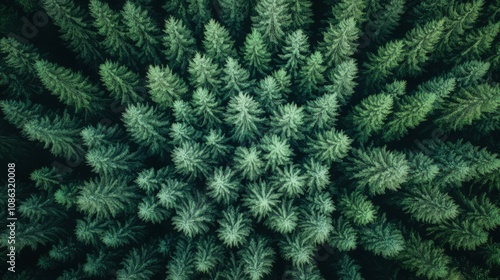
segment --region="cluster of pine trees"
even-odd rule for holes
[[[36,257],[35,265],[2,279],[120,279],[216,279],[237,280],[283,279],[306,280],[337,279],[498,279],[500,272],[500,164],[498,138],[500,123],[500,1],[459,0],[322,0],[125,0],[108,3],[102,0],[42,0],[43,9],[58,37],[51,45],[24,43],[7,36],[0,39],[1,128],[0,133],[0,158],[17,162],[30,161],[27,150],[47,150],[54,157],[30,172],[30,180],[17,183],[17,199],[19,218],[16,245],[19,260],[28,255]],[[69,173],[52,161],[72,163]],[[24,7],[37,1],[14,1]],[[5,248],[7,233],[2,234],[1,248]],[[6,220],[6,211],[0,211],[0,219]],[[3,202],[8,192],[1,192]]]

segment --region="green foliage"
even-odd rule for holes
[[[187,200],[186,196],[191,188],[191,186],[181,181],[174,179],[167,179],[161,183],[160,182],[161,188],[157,194],[159,204],[167,209],[172,209],[178,205],[181,200]]]
[[[138,151],[134,152],[130,152],[130,146],[119,143],[120,144],[106,145],[102,145],[89,150],[86,155],[86,161],[92,168],[95,173],[105,175],[103,176],[126,174],[137,171],[142,166],[141,159],[144,157],[141,157]]]
[[[228,31],[216,21],[214,19],[210,19],[210,21],[205,25],[204,30],[204,38],[202,43],[204,47],[205,53],[208,56],[212,58],[215,63],[220,64],[224,61],[226,57],[235,56],[234,43],[230,36]]]
[[[148,85],[147,85],[150,90],[151,97],[153,101],[159,104],[163,108],[167,107],[171,107],[174,101],[183,97],[187,93],[188,89],[186,84],[177,74],[173,73],[171,69],[167,66],[163,67],[159,66],[153,66],[151,65],[148,70],[147,77],[148,81]]]
[[[314,211],[313,209],[302,210],[299,216],[300,223],[299,224],[299,231],[304,239],[308,239],[312,243],[316,245],[322,244],[328,240],[333,230],[332,221],[331,215],[326,215],[322,213]]]
[[[463,216],[465,220],[476,226],[480,227],[486,230],[491,230],[495,228],[500,225],[500,208],[494,203],[484,194],[480,196],[475,196],[469,199],[462,195],[461,199],[465,207],[465,212]]]
[[[165,23],[162,39],[163,41],[163,53],[171,68],[179,68],[182,70],[186,70],[188,60],[195,54],[195,40],[190,29],[188,29],[183,21],[171,16]]]
[[[66,215],[65,211],[58,205],[54,203],[56,202],[51,197],[47,197],[44,195],[36,195],[32,194],[29,198],[23,199],[20,203],[18,210],[22,217],[26,219],[30,219],[34,220],[52,216],[57,217],[65,217]]]
[[[353,129],[356,134],[356,139],[363,143],[367,141],[372,135],[377,134],[381,131],[388,115],[392,112],[393,102],[394,98],[392,96],[384,94],[378,94],[374,95],[371,95],[364,99],[357,105],[352,110],[347,118],[348,121],[353,124]]]
[[[306,160],[303,166],[305,179],[306,179],[306,186],[310,189],[315,189],[319,191],[323,190],[325,188],[329,185],[331,181],[330,177],[329,168],[328,166],[319,162],[312,158]]]
[[[145,280],[151,279],[159,270],[161,266],[158,257],[156,250],[153,246],[149,245],[144,245],[139,248],[135,248],[131,249],[125,258],[123,259],[122,264],[123,268],[119,269],[116,274],[118,280],[130,279]]]
[[[60,173],[59,174],[55,168],[42,167],[42,168],[34,170],[30,175],[30,179],[34,182],[36,187],[49,191],[52,189],[62,181],[62,177]]]
[[[228,204],[232,202],[238,198],[238,191],[240,184],[235,177],[235,172],[229,167],[224,168],[220,167],[215,169],[213,175],[207,178],[207,183],[208,195],[214,199],[219,203],[223,202],[224,204]]]
[[[230,151],[230,147],[231,146],[227,145],[228,140],[224,133],[219,129],[216,130],[212,129],[204,136],[204,144],[206,153],[208,153],[210,159],[214,161],[219,162],[223,160]]]
[[[402,40],[396,40],[387,43],[384,45],[379,47],[376,54],[372,53],[368,53],[368,61],[363,65],[365,69],[363,72],[365,74],[367,81],[366,79],[368,85],[375,85],[382,82],[386,80],[389,75],[390,77],[398,65],[403,61],[405,55],[404,48],[406,43]]]
[[[322,133],[317,133],[315,138],[308,138],[307,150],[312,156],[314,159],[319,161],[323,163],[330,164],[333,162],[339,161],[346,156],[351,147],[352,140],[342,131],[337,131],[333,128]]]
[[[240,143],[246,140],[254,140],[260,133],[260,128],[264,120],[261,116],[264,112],[260,107],[259,103],[254,100],[250,95],[241,92],[236,96],[231,97],[227,106],[225,120],[232,128],[231,130],[232,138]]]
[[[311,264],[313,260],[313,257],[315,249],[313,245],[309,243],[307,239],[302,238],[299,234],[294,234],[292,235],[287,235],[284,240],[280,242],[283,258],[286,260],[291,260],[292,264],[296,267],[300,267],[306,264]]]
[[[304,107],[306,113],[304,118],[308,129],[312,131],[319,131],[331,128],[333,127],[337,119],[339,106],[338,96],[335,92],[331,94],[325,94],[319,97],[312,100],[308,101]]]
[[[275,253],[273,249],[269,246],[269,241],[262,237],[257,236],[250,239],[246,248],[243,249],[238,252],[243,263],[243,270],[246,275],[252,280],[257,280],[262,279],[271,272],[272,265],[274,261],[275,257]]]
[[[446,243],[452,248],[467,250],[473,250],[479,246],[485,244],[488,239],[488,232],[478,225],[467,220],[460,220],[454,221],[444,222],[434,226],[428,228],[428,231],[434,235],[437,238],[442,240]]]
[[[172,223],[177,230],[190,238],[200,234],[205,233],[209,230],[209,224],[213,223],[215,211],[213,205],[208,201],[206,197],[201,195],[201,193],[197,192],[193,195],[189,195],[180,201],[180,204],[176,206],[176,213],[172,218]]]
[[[398,255],[404,248],[404,241],[402,233],[393,223],[389,222],[383,217],[377,220],[377,221],[366,226],[361,229],[359,235],[360,244],[367,250],[376,255],[380,255],[384,257],[393,257]]]
[[[346,59],[354,54],[357,47],[358,46],[356,42],[359,37],[359,30],[356,26],[356,22],[354,18],[350,17],[341,20],[338,24],[330,24],[324,35],[323,39],[319,45],[319,49],[322,53],[327,67],[332,67],[346,60]]]
[[[261,105],[266,112],[271,112],[277,109],[278,106],[283,104],[284,102],[283,94],[280,90],[278,82],[273,76],[269,75],[259,81],[258,87],[254,90],[257,100]]]
[[[282,52],[279,57],[282,62],[282,68],[292,75],[292,77],[298,77],[299,71],[304,65],[310,52],[310,48],[307,35],[300,28],[287,36],[283,45]]]
[[[316,92],[326,81],[324,74],[327,68],[323,64],[323,57],[320,51],[316,51],[309,56],[306,61],[300,72],[301,80],[300,78],[299,86],[304,94],[309,95]]]
[[[200,125],[204,127],[211,128],[219,126],[222,122],[222,113],[220,107],[220,103],[214,94],[210,92],[204,88],[198,88],[192,95],[192,100],[193,114],[201,121]]]
[[[175,247],[175,252],[171,261],[167,265],[167,275],[166,279],[173,280],[188,279],[192,277],[195,271],[194,258],[194,249],[193,243],[189,239],[181,238],[177,243]]]
[[[340,210],[343,215],[349,220],[358,225],[365,225],[370,223],[374,221],[376,217],[376,210],[372,202],[366,196],[361,193],[357,192],[353,192],[349,194],[345,193],[341,196],[339,203]]]
[[[225,85],[222,89],[222,91],[224,94],[222,99],[227,101],[227,99],[235,96],[239,93],[248,91],[252,83],[249,79],[249,72],[240,65],[237,60],[233,59],[232,57],[228,57],[224,66],[222,80]]]
[[[239,207],[230,206],[222,211],[222,217],[218,221],[219,227],[217,231],[219,239],[223,242],[225,246],[230,247],[239,247],[246,242],[247,237],[249,236],[251,231],[250,222],[251,222],[244,212],[243,213]]]
[[[194,258],[194,263],[197,271],[204,273],[207,273],[215,269],[221,260],[223,249],[219,244],[215,243],[215,238],[212,236],[208,236],[198,241],[197,248]]]
[[[257,150],[256,146],[253,145],[248,148],[241,146],[236,148],[234,155],[234,166],[237,171],[241,173],[242,177],[247,179],[253,181],[257,180],[264,171],[263,162],[261,158],[261,151]]]
[[[355,19],[357,21],[356,24],[358,28],[361,28],[362,24],[367,20],[365,14],[366,7],[367,5],[366,0],[357,0],[353,1],[343,0],[338,2],[332,6],[332,11],[333,19],[330,21],[333,23],[338,23],[344,20],[351,18]]]
[[[98,219],[106,219],[118,216],[120,214],[130,211],[129,206],[134,203],[136,196],[134,189],[129,186],[125,178],[115,178],[101,177],[85,182],[80,188],[77,200],[77,204],[78,210],[90,216],[94,216]]]
[[[272,183],[279,191],[289,197],[295,197],[303,194],[305,185],[305,177],[302,172],[298,165],[289,165],[283,168],[279,167],[277,168],[274,175],[271,177]]]
[[[143,100],[143,97],[139,96],[137,92],[140,82],[140,77],[135,73],[131,71],[126,67],[114,62],[106,61],[105,63],[100,65],[100,69],[99,73],[101,77],[101,80],[106,88],[111,94],[112,97],[117,100],[120,100],[121,104],[128,104],[138,102]]]
[[[385,147],[379,148],[377,147],[364,150],[358,149],[354,149],[353,152],[354,157],[350,159],[350,163],[346,168],[348,172],[351,172],[351,178],[356,180],[360,188],[368,187],[368,193],[371,195],[384,194],[388,190],[395,190],[399,189],[401,184],[407,181],[409,166],[404,154],[397,152],[388,151]]]
[[[34,46],[30,44],[23,44],[13,38],[8,37],[4,37],[0,39],[0,51],[5,55],[4,60],[7,65],[14,70],[17,74],[22,75],[24,79],[28,82],[33,82],[37,78],[37,74],[36,70],[34,66],[35,62],[39,60],[40,56]]]
[[[271,59],[271,54],[265,42],[263,37],[260,32],[255,29],[252,29],[252,32],[247,35],[245,39],[244,48],[244,53],[243,57],[245,65],[253,76],[258,74],[263,75],[271,69],[270,65]]]
[[[364,279],[361,275],[359,271],[361,267],[350,257],[348,255],[344,254],[339,260],[337,266],[337,276],[338,274],[340,280],[360,280]]]
[[[265,41],[275,49],[277,48],[278,44],[283,42],[286,32],[293,26],[292,18],[290,14],[290,8],[286,0],[259,0],[255,9],[256,15],[251,17],[252,23],[252,28],[258,31],[263,37]]]
[[[311,24],[315,23],[314,22],[312,9],[313,1],[309,0],[288,0],[288,3],[290,11],[292,24],[291,27],[293,29],[302,29],[307,30]]]
[[[426,183],[425,185],[413,187],[408,193],[406,193],[399,203],[404,211],[409,214],[414,218],[419,221],[427,223],[438,224],[444,221],[456,218],[459,213],[459,207],[449,195],[440,191],[439,189]]]
[[[342,216],[338,218],[333,220],[333,229],[330,237],[327,243],[334,248],[340,251],[350,251],[356,249],[357,245],[358,235],[351,223]]]
[[[265,170],[276,170],[279,166],[283,166],[291,162],[291,158],[294,154],[287,140],[284,139],[274,134],[265,134],[261,140],[261,144],[260,149],[264,152],[263,156],[262,156],[265,162]]]
[[[372,29],[368,35],[371,39],[378,43],[386,41],[388,37],[392,34],[394,30],[398,25],[405,10],[405,5],[406,0],[391,0],[388,2],[384,3],[385,5],[373,13],[373,18],[369,18],[367,26],[370,26]],[[374,2],[379,2],[377,1],[371,1]]]
[[[299,220],[298,211],[298,207],[293,205],[293,200],[289,199],[283,199],[280,204],[280,205],[276,207],[273,211],[268,217],[265,222],[267,226],[276,232],[283,234],[288,234],[294,231],[298,224],[298,218]]]
[[[243,0],[219,0],[220,9],[221,17],[221,21],[224,23],[225,27],[229,29],[229,32],[233,38],[242,37],[242,35],[240,32],[247,21],[247,18],[249,14],[251,2]]]
[[[190,80],[191,85],[195,88],[203,87],[215,92],[219,92],[219,87],[221,83],[219,79],[220,71],[216,63],[214,63],[212,59],[203,54],[203,55],[198,52],[196,52],[195,56],[190,60],[188,69]]]
[[[139,203],[138,208],[138,216],[141,220],[146,222],[150,222],[154,224],[156,223],[160,223],[165,220],[166,220],[170,213],[169,211],[160,205],[159,201],[153,196],[147,196]]]
[[[288,139],[292,141],[299,140],[303,138],[304,115],[302,107],[298,107],[295,103],[289,103],[287,104],[278,106],[277,109],[270,118],[271,123],[270,132],[284,139]]]
[[[209,164],[208,157],[202,146],[198,143],[183,142],[180,146],[175,147],[172,152],[172,159],[174,163],[177,172],[182,175],[187,176],[191,179],[199,178],[200,176],[207,177],[207,176],[211,169]]]
[[[277,190],[265,181],[260,180],[257,182],[248,183],[246,187],[247,191],[242,200],[244,206],[248,208],[250,213],[259,221],[268,216],[272,211],[276,207],[280,201],[281,194],[277,192]]]
[[[335,66],[333,70],[329,72],[327,76],[328,80],[324,88],[328,94],[336,94],[339,102],[341,105],[345,105],[349,102],[352,95],[354,94],[357,83],[355,80],[357,77],[358,69],[355,60],[351,59],[348,59]]]

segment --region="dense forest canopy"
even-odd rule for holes
[[[120,0],[10,0],[0,3],[0,161],[16,163],[16,272],[2,271],[3,280],[136,279],[314,280],[329,279],[498,279],[500,275],[500,164],[499,153],[500,105],[500,1],[459,0]],[[3,229],[0,249],[8,251],[9,229]],[[0,193],[2,203],[9,201],[7,190]],[[0,211],[0,219],[7,221],[8,212]]]

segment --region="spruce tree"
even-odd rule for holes
[[[287,140],[275,134],[267,134],[262,137],[261,142],[260,148],[263,152],[263,158],[265,162],[265,170],[276,170],[279,166],[283,166],[287,164],[291,163],[291,159],[294,154],[292,149],[289,144]]]
[[[372,40],[377,43],[381,43],[386,41],[388,37],[392,34],[394,30],[398,25],[405,9],[405,0],[391,0],[383,6],[372,13],[374,17],[369,17],[369,22],[370,23],[366,24],[374,29],[366,33],[370,38]],[[377,1],[371,1],[374,2],[379,2]]]
[[[284,139],[292,140],[290,141],[294,142],[303,139],[304,137],[303,129],[304,125],[304,112],[303,108],[293,103],[283,105],[279,105],[276,111],[271,115],[270,120],[271,123],[269,132],[277,135]]]
[[[362,226],[371,223],[375,220],[377,212],[372,202],[366,196],[359,192],[355,191],[348,194],[344,193],[340,198],[339,204],[339,208],[341,212],[347,219],[355,224]]]
[[[152,278],[156,274],[161,270],[160,260],[159,255],[155,248],[151,245],[147,244],[142,246],[138,248],[132,248],[125,257],[122,261],[122,268],[116,272],[117,280],[134,279],[138,279],[143,280]]]
[[[26,123],[33,120],[40,119],[44,115],[48,113],[42,105],[38,104],[34,104],[29,101],[1,100],[0,102],[0,106],[4,115],[5,120],[18,129],[22,129]]]
[[[219,2],[221,15],[221,19],[225,26],[229,31],[232,37],[236,39],[238,38],[242,38],[243,35],[241,31],[244,25],[248,20],[249,10],[250,12],[251,5],[250,1],[240,0],[220,0]]]
[[[284,234],[288,234],[293,232],[296,228],[298,224],[299,217],[298,216],[298,207],[294,205],[292,199],[283,199],[279,205],[273,211],[267,218],[265,221],[266,226],[272,230],[279,233]]]
[[[301,28],[291,33],[287,36],[284,43],[279,57],[282,63],[282,68],[292,75],[292,77],[298,77],[299,71],[303,67],[310,52],[309,48],[310,49],[307,36]]]
[[[252,76],[261,75],[268,73],[271,68],[270,64],[271,60],[271,54],[265,41],[263,37],[260,32],[252,28],[251,32],[246,36],[244,44],[243,58],[245,65],[249,70]]]
[[[197,119],[201,121],[197,125],[208,128],[214,128],[219,126],[222,122],[222,112],[220,108],[220,103],[215,95],[204,88],[197,88],[192,95],[192,99],[191,103],[193,107],[193,114]]]
[[[275,253],[271,246],[270,248],[269,242],[266,238],[258,236],[250,238],[247,246],[239,251],[238,254],[241,259],[241,262],[243,262],[243,270],[250,280],[255,280],[262,279],[271,272],[271,270],[275,257]]]
[[[188,69],[190,84],[195,88],[199,87],[203,87],[208,89],[216,93],[220,91],[220,86],[221,82],[219,79],[220,72],[219,67],[215,64],[211,58],[201,53],[197,52],[194,57],[190,60]]]
[[[350,17],[350,18],[343,19],[337,24],[330,24],[328,28],[324,33],[323,39],[319,44],[318,48],[322,53],[327,67],[335,66],[354,54],[356,50],[357,46],[356,42],[359,37],[359,30],[356,26],[356,22],[354,18]]]
[[[237,171],[239,171],[242,177],[251,181],[255,181],[261,176],[264,171],[264,164],[261,158],[261,151],[257,150],[256,146],[252,145],[249,148],[241,146],[237,147],[234,154],[234,166]]]
[[[248,91],[254,82],[250,80],[250,73],[239,64],[237,60],[231,57],[227,57],[223,71],[222,81],[225,86],[222,89],[223,97],[222,95],[222,100],[226,100],[234,96],[239,93]]]
[[[207,0],[188,0],[187,3],[188,3],[187,12],[188,18],[182,20],[190,21],[194,27],[195,34],[201,35],[203,29],[206,25],[211,19],[211,10],[212,4]]]
[[[197,271],[203,273],[209,273],[215,270],[222,261],[223,253],[223,248],[215,239],[211,234],[207,236],[202,238],[197,242],[197,249],[194,258],[195,258],[194,262]]]
[[[500,23],[496,22],[477,29],[472,31],[466,36],[464,41],[460,42],[461,47],[462,51],[461,50],[460,56],[463,60],[467,60],[480,59],[482,55],[488,52],[492,48],[492,44],[495,38],[500,31]]]
[[[171,16],[165,23],[162,39],[163,43],[163,52],[168,63],[171,68],[179,68],[183,71],[187,68],[188,62],[192,57],[196,50],[196,42],[190,29],[188,29],[183,21]]]
[[[8,37],[4,37],[0,39],[0,50],[5,56],[3,59],[6,64],[16,72],[21,78],[27,82],[35,83],[34,79],[38,79],[36,70],[34,64],[40,59],[40,55],[32,44],[23,44],[13,38]]]
[[[284,0],[259,0],[255,9],[256,15],[251,17],[252,23],[252,28],[258,31],[263,37],[265,41],[269,43],[274,50],[282,43],[285,38],[285,34],[289,31],[293,23],[291,17],[288,3]]]
[[[207,178],[207,182],[208,196],[212,197],[216,202],[221,203],[228,204],[234,201],[238,198],[238,191],[240,184],[235,177],[235,172],[231,168],[227,167],[225,168],[219,167],[214,170],[213,174]]]
[[[327,68],[324,65],[323,57],[320,51],[316,51],[308,57],[303,67],[301,68],[300,73],[301,78],[299,83],[299,87],[302,92],[307,95],[314,95],[318,90],[326,81],[324,74]]]
[[[394,40],[396,41],[391,41],[380,47],[378,49],[376,54],[372,53],[368,53],[368,61],[363,64],[364,69],[363,73],[366,77],[366,84],[372,86],[376,86],[387,79],[387,77],[391,75],[396,67],[401,63],[405,55],[404,50],[404,40]]]
[[[371,95],[364,99],[357,105],[351,111],[347,118],[350,123],[352,124],[353,130],[356,134],[355,139],[362,143],[366,142],[373,134],[379,133],[382,129],[388,115],[391,113],[393,105],[393,97],[385,94],[377,94],[375,95]]]
[[[336,24],[342,21],[347,19],[352,18],[356,21],[356,26],[360,29],[363,24],[367,19],[365,15],[367,6],[366,0],[356,0],[352,1],[348,0],[342,0],[332,6],[332,11],[333,19],[329,22]]]
[[[85,156],[87,162],[95,173],[105,176],[117,176],[120,174],[125,175],[132,174],[142,167],[142,163],[141,160],[145,158],[137,152],[131,152],[128,145],[119,143],[111,145],[101,145],[89,150]]]
[[[209,230],[209,226],[214,222],[215,210],[212,203],[203,195],[199,192],[195,192],[194,195],[190,194],[180,201],[180,204],[176,206],[176,213],[172,218],[172,223],[177,231],[178,231],[190,238],[194,237],[197,235],[205,233]]]
[[[257,136],[261,134],[260,128],[264,120],[261,116],[264,112],[256,101],[249,95],[240,92],[237,96],[231,97],[227,106],[225,120],[232,128],[232,138],[238,142],[243,142],[247,140],[254,140]]]
[[[138,96],[137,89],[140,83],[140,79],[139,75],[131,71],[125,66],[123,66],[115,62],[107,61],[105,63],[100,65],[99,69],[100,69],[99,73],[101,77],[101,80],[114,99],[120,100],[121,104],[127,104],[142,101],[144,97]]]
[[[346,156],[351,147],[352,140],[342,131],[338,131],[334,129],[330,129],[322,132],[317,133],[314,138],[308,138],[306,151],[311,154],[314,159],[319,161],[323,163],[330,164],[339,161]]]
[[[147,75],[149,92],[153,101],[160,105],[160,107],[165,108],[172,107],[174,101],[183,97],[188,92],[188,88],[184,80],[175,73],[167,66],[163,67],[150,65]]]
[[[404,248],[404,239],[401,232],[394,223],[388,222],[384,216],[382,216],[374,222],[364,227],[360,230],[359,239],[362,247],[376,255],[380,255],[385,258],[397,256]]]
[[[337,119],[339,107],[338,99],[337,93],[331,94],[325,94],[317,98],[308,101],[304,107],[305,113],[304,117],[306,125],[306,129],[309,131],[318,131],[325,130],[333,128]]]
[[[204,26],[204,38],[202,43],[204,47],[205,53],[208,56],[212,58],[215,63],[221,65],[226,59],[226,57],[234,57],[236,54],[234,47],[234,41],[230,36],[228,31],[216,21],[212,19]]]
[[[349,251],[353,250],[357,248],[358,233],[357,232],[349,221],[342,216],[337,217],[339,218],[333,220],[333,229],[330,237],[327,243],[334,248],[340,251]]]
[[[258,101],[266,112],[272,112],[276,110],[278,106],[284,104],[284,97],[280,89],[278,82],[272,75],[268,75],[258,83],[258,87],[254,90],[256,97]]]
[[[209,173],[211,169],[209,163],[207,154],[204,149],[199,143],[193,142],[184,142],[179,146],[175,147],[171,153],[173,162],[174,162],[176,171],[180,174],[186,176],[190,179],[200,178],[201,176],[206,177]]]
[[[243,204],[257,221],[261,221],[262,219],[267,217],[271,214],[273,209],[279,205],[281,194],[273,187],[267,182],[262,180],[258,180],[260,181],[248,183],[245,189],[247,190],[242,199]]]
[[[355,80],[357,77],[358,72],[358,68],[356,63],[354,59],[347,59],[336,66],[326,75],[328,80],[324,88],[325,91],[330,94],[336,94],[340,105],[346,105],[350,100],[355,91],[355,89],[358,84]]]
[[[219,228],[217,231],[219,239],[223,242],[225,246],[230,247],[239,247],[245,243],[247,239],[251,232],[251,222],[249,218],[246,213],[241,210],[240,207],[229,206],[224,210],[222,212],[222,217],[218,220]]]
[[[292,25],[291,26],[292,29],[299,29],[308,30],[310,26],[314,22],[313,17],[312,7],[313,1],[309,0],[287,0],[290,9]]]

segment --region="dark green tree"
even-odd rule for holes
[[[190,238],[203,233],[206,233],[209,229],[214,220],[215,210],[212,204],[208,201],[206,197],[199,192],[195,192],[195,194],[190,194],[180,201],[180,204],[176,206],[176,213],[172,218],[172,223],[177,230]]]
[[[163,108],[172,107],[173,102],[183,97],[188,92],[188,88],[184,80],[175,73],[167,66],[164,67],[160,66],[154,66],[150,65],[147,75],[149,92],[153,101],[157,103]]]
[[[230,247],[239,247],[245,243],[247,239],[251,232],[251,220],[247,217],[246,213],[242,211],[239,207],[229,206],[224,210],[222,212],[222,217],[218,220],[219,228],[217,231],[219,239],[223,242],[225,246]]]
[[[233,38],[242,38],[243,36],[242,32],[244,24],[248,21],[249,12],[251,7],[250,1],[240,0],[220,0],[219,3],[220,7],[221,19],[225,26],[229,31]]]
[[[247,92],[253,84],[253,81],[250,80],[250,73],[246,69],[241,66],[237,60],[231,57],[227,57],[225,61],[222,78],[221,79],[224,85],[222,88],[222,94],[223,92],[222,100],[226,100],[237,95],[242,92]]]
[[[255,101],[252,97],[245,93],[240,92],[237,96],[233,96],[231,97],[227,106],[225,120],[232,128],[231,130],[232,138],[238,142],[243,142],[247,140],[254,140],[257,136],[261,134],[260,129],[264,119],[261,117],[264,112],[260,107],[259,103]]]
[[[143,101],[144,98],[138,94],[137,89],[140,84],[140,76],[130,70],[125,66],[119,64],[115,62],[107,61],[99,66],[99,73],[101,77],[101,80],[106,88],[111,94],[112,97],[116,100],[120,100],[121,104],[128,104]]]
[[[163,43],[163,53],[168,62],[169,66],[173,68],[179,68],[184,71],[188,67],[188,62],[192,57],[196,50],[195,40],[190,29],[188,29],[183,21],[171,16],[165,23],[162,39]]]
[[[292,77],[298,77],[299,71],[304,65],[310,53],[310,48],[308,40],[308,36],[304,33],[302,29],[299,29],[289,34],[286,38],[279,56],[282,64],[282,68],[292,75]]]
[[[273,49],[276,49],[280,43],[282,43],[285,38],[285,34],[289,31],[293,24],[290,12],[290,8],[286,0],[259,0],[255,9],[256,16],[252,16],[252,28],[258,31]]]
[[[377,134],[381,131],[388,115],[391,113],[393,105],[393,97],[385,94],[373,94],[362,100],[359,104],[355,106],[347,117],[347,121],[352,124],[352,129],[356,135],[355,139],[362,143],[366,142],[372,135]]]
[[[258,74],[263,75],[267,73],[271,68],[270,64],[271,60],[271,53],[268,48],[268,46],[260,32],[252,28],[252,31],[247,35],[245,39],[243,55],[243,60],[245,65],[249,70],[253,77]]]
[[[323,39],[319,44],[318,48],[322,53],[327,67],[335,66],[354,54],[358,45],[356,42],[359,37],[359,30],[356,26],[356,22],[354,18],[350,17],[341,20],[336,24],[330,24],[328,28],[324,33]]]
[[[226,59],[226,57],[233,57],[237,54],[234,48],[234,42],[229,33],[227,29],[222,26],[216,21],[214,19],[210,19],[210,21],[205,25],[204,30],[204,38],[202,43],[204,47],[205,53],[207,56],[211,57],[216,64],[222,64]]]

